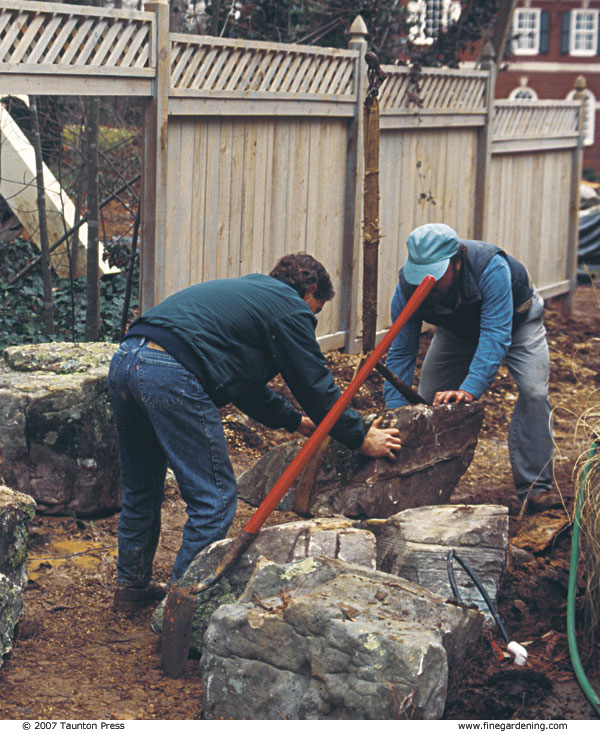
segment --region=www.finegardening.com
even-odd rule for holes
[[[459,730],[498,730],[502,731],[513,730],[535,730],[543,732],[547,730],[566,730],[568,727],[567,723],[524,722],[491,722],[485,721],[474,723],[464,723],[458,724]]]

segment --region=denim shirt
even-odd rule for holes
[[[479,340],[467,375],[459,388],[479,399],[491,383],[511,344],[513,317],[513,304],[511,288],[511,275],[508,263],[502,256],[495,255],[483,272],[479,281],[482,298]],[[386,362],[387,367],[406,383],[412,385],[422,325],[422,320],[415,316],[406,325],[391,345]],[[407,404],[406,399],[394,388],[387,381],[384,386],[384,398],[387,409],[398,407]],[[391,309],[392,320],[396,319],[406,302],[400,286],[397,286],[392,300]]]

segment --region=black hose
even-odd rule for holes
[[[505,629],[494,604],[479,579],[466,562],[452,549],[448,554],[448,564],[450,583],[457,599],[460,603],[460,598],[457,593],[453,570],[452,561],[455,558],[471,578],[480,592],[486,603],[499,629],[507,644],[510,644],[510,639]]]
[[[449,580],[454,596],[459,603],[462,604],[464,603],[460,595],[456,581],[452,562],[454,551],[452,550],[448,553],[447,560],[447,567]]]

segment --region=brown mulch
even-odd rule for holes
[[[573,470],[578,457],[588,448],[585,422],[581,420],[591,406],[600,404],[600,296],[591,286],[578,288],[573,315],[569,319],[550,307],[546,320],[552,362],[551,397],[555,411],[556,483],[564,498],[566,508],[531,517],[523,515],[513,490],[506,444],[508,421],[517,394],[511,379],[503,367],[485,398],[485,420],[474,460],[453,494],[452,502],[503,503],[510,509],[511,560],[500,592],[499,611],[511,638],[527,646],[530,661],[520,670],[501,656],[492,642],[503,648],[503,641],[497,630],[490,630],[460,675],[452,675],[445,719],[595,718],[591,708],[576,684],[568,651],[565,620],[574,486]],[[25,592],[25,615],[17,629],[17,639],[0,672],[0,710],[2,719],[200,719],[202,682],[196,659],[188,660],[183,679],[173,681],[162,674],[159,664],[159,638],[149,630],[150,610],[127,618],[112,612],[110,606],[113,591],[117,517],[84,520],[37,516],[31,525],[29,543],[30,579]],[[286,432],[266,429],[232,409],[223,409],[222,415],[234,465],[238,472],[249,466],[268,449],[289,437]],[[174,482],[170,481],[164,506],[163,529],[155,570],[158,579],[167,582],[186,515]],[[369,410],[381,408],[381,378],[374,373],[354,401],[356,408]],[[340,386],[345,387],[355,370],[356,357],[331,352],[327,358]],[[581,654],[598,692],[598,646],[580,638]],[[254,510],[241,502],[230,534],[237,534]],[[296,518],[290,513],[273,513],[269,524]]]

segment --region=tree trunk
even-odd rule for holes
[[[517,0],[500,0],[499,7],[496,17],[494,29],[491,40],[494,50],[497,63],[501,65],[507,41],[510,35],[512,27],[512,20],[515,8],[517,4]]]
[[[213,0],[212,5],[211,30],[211,35],[215,36],[219,36],[219,20],[221,5],[221,0]]]
[[[46,204],[40,130],[36,95],[31,95],[30,100],[31,126],[33,135],[36,169],[37,198],[40,240],[42,273],[44,294],[44,319],[45,327],[44,332],[47,337],[54,333],[54,323],[52,289],[52,278],[46,212]]]
[[[98,151],[99,101],[97,97],[90,97],[86,102],[87,163],[88,171],[87,207],[88,223],[86,315],[85,337],[87,341],[96,341],[99,335],[100,317],[99,272],[99,248],[98,244],[99,230],[98,211],[99,213]]]
[[[75,277],[78,272],[79,244],[79,234],[81,214],[85,190],[84,164],[82,164],[78,171],[77,178],[75,185],[75,211],[73,219],[74,227],[73,233],[71,237],[69,254],[70,258],[70,268],[71,272]],[[79,126],[79,132],[77,136],[75,145],[78,155],[81,159],[85,159],[85,155],[83,139],[84,135],[84,120],[82,120]]]
[[[124,299],[121,322],[120,335],[122,339],[126,333],[133,281],[133,277],[137,250],[137,245],[141,214],[141,202],[140,202],[134,224],[131,247],[130,257],[128,267],[125,295]]]

